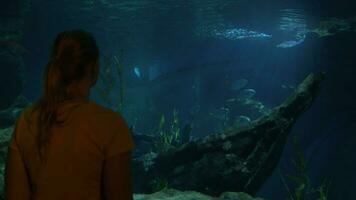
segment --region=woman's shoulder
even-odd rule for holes
[[[110,135],[109,133],[111,132],[115,132],[115,130],[119,130],[126,126],[126,122],[124,118],[118,113],[111,109],[103,106],[91,101],[91,102],[87,103],[83,108],[86,109],[85,113],[87,113],[85,117],[86,118],[90,121],[90,126],[92,126],[94,131],[95,130],[96,130],[101,133],[106,132]]]
[[[86,105],[86,107],[84,109],[90,112],[97,114],[109,114],[107,115],[113,114],[117,114],[111,109],[106,107],[99,104],[94,101],[89,101]]]
[[[102,121],[106,121],[107,123],[116,122],[114,123],[121,122],[124,120],[120,114],[109,108],[104,106],[100,105],[93,101],[89,101],[83,108],[84,112],[85,113],[95,119],[95,121],[101,120]]]
[[[27,106],[28,107],[23,108],[18,117],[22,119],[31,120],[36,119],[38,114],[36,111],[35,104],[31,104]]]

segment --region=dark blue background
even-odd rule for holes
[[[79,28],[84,28],[92,32],[97,39],[102,51],[107,55],[117,50],[117,46],[125,50],[125,65],[131,65],[136,64],[141,65],[153,59],[158,59],[160,63],[169,69],[178,69],[183,66],[192,66],[219,61],[230,61],[229,67],[244,68],[250,79],[249,86],[257,91],[257,98],[270,107],[278,105],[288,95],[290,91],[281,90],[281,84],[288,83],[298,84],[309,72],[326,72],[326,77],[319,96],[311,107],[298,121],[292,131],[291,135],[298,136],[309,163],[309,172],[313,183],[318,186],[324,178],[329,178],[332,182],[330,193],[330,199],[354,200],[354,191],[356,187],[356,157],[355,153],[356,143],[356,91],[355,87],[356,75],[356,33],[345,32],[329,37],[320,38],[310,33],[305,42],[298,46],[288,49],[279,49],[274,47],[280,41],[274,38],[265,42],[257,41],[221,41],[213,39],[198,40],[192,37],[190,30],[194,27],[192,15],[192,11],[188,8],[172,12],[163,17],[155,17],[155,13],[142,11],[142,16],[155,18],[154,23],[144,24],[133,28],[133,34],[129,35],[125,34],[128,30],[120,30],[112,28],[106,31],[105,27],[116,27],[100,15],[100,10],[90,16],[66,7],[66,3],[48,3],[48,1],[33,1],[32,10],[26,22],[26,27],[23,44],[31,52],[25,55],[26,75],[26,84],[22,92],[31,100],[35,100],[41,93],[41,75],[43,67],[47,61],[50,45],[56,34],[64,29]],[[252,29],[277,35],[275,31],[277,14],[273,11],[285,8],[297,8],[306,10],[311,27],[319,22],[318,21],[327,17],[347,18],[356,16],[356,5],[351,1],[341,0],[275,1],[257,0],[244,2],[241,9],[234,7],[221,10],[226,20]],[[292,154],[289,140],[279,166],[274,173],[261,189],[258,195],[269,199],[285,199],[286,195],[285,189],[278,178],[277,169],[288,174],[292,169],[292,165],[290,161]],[[202,97],[206,103],[214,101],[214,96],[208,94]],[[184,27],[171,25],[177,19],[184,21]],[[74,15],[74,21],[68,21],[70,15]],[[212,72],[225,72],[223,68]],[[217,81],[216,77],[212,77],[211,81]],[[129,16],[120,16],[124,19]]]

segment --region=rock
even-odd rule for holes
[[[227,192],[222,193],[220,197],[217,198],[215,197],[208,196],[198,192],[192,191],[181,191],[174,189],[164,189],[160,191],[152,194],[135,194],[134,196],[134,200],[199,200],[251,200],[264,200],[260,198],[254,198],[249,195],[245,193],[241,193]]]

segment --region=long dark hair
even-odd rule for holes
[[[59,104],[64,101],[73,98],[67,91],[68,86],[73,82],[82,80],[88,71],[88,67],[93,66],[93,63],[97,63],[99,58],[99,50],[95,40],[90,33],[83,30],[73,30],[69,31],[64,31],[57,36],[53,44],[48,64],[45,67],[43,75],[43,91],[42,95],[37,102],[33,104],[33,111],[38,111],[37,120],[37,128],[38,132],[37,137],[37,144],[39,156],[42,161],[44,161],[44,157],[50,136],[50,129],[52,125],[58,123],[56,113]],[[98,77],[98,70],[92,67],[91,72],[94,86]]]

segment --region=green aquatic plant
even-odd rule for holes
[[[153,146],[155,151],[160,153],[168,151],[168,150],[177,146],[180,144],[182,139],[178,115],[178,111],[174,109],[173,112],[172,122],[169,125],[169,131],[165,130],[166,123],[165,116],[162,114],[159,121],[157,131],[157,139],[154,143]]]
[[[179,145],[181,142],[181,132],[179,124],[178,111],[174,109],[173,112],[173,118],[172,122],[170,126],[170,131],[173,138],[172,139],[172,144],[175,146]]]
[[[114,56],[115,65],[114,66],[116,67],[117,73],[119,80],[120,93],[119,98],[118,106],[117,107],[119,112],[121,112],[123,110],[124,102],[124,89],[123,72],[123,66],[120,59],[116,56]],[[120,56],[122,59],[122,50]]]
[[[110,105],[111,105],[110,96],[110,95],[112,92],[115,85],[116,80],[112,73],[111,65],[109,57],[103,56],[102,57],[101,69],[99,73],[99,77],[98,82],[102,83],[101,84],[97,84],[94,88],[99,95],[102,100],[106,103]]]
[[[154,145],[155,146],[155,150],[158,152],[165,150],[170,143],[171,143],[171,139],[170,135],[168,135],[166,131],[164,131],[165,120],[165,116],[162,114],[159,121],[158,129],[157,134],[158,132],[158,139]]]
[[[293,188],[288,185],[283,175],[279,172],[280,177],[282,182],[288,193],[287,200],[305,200],[312,199],[315,195],[319,196],[316,200],[328,200],[328,194],[330,183],[325,179],[321,185],[315,188],[312,186],[310,178],[307,172],[308,166],[303,152],[296,137],[293,137],[293,150],[295,154],[294,158],[292,158],[292,162],[294,169],[294,174],[287,174],[286,177],[294,187]]]
[[[319,196],[317,200],[327,200],[328,198],[329,189],[331,184],[331,182],[329,181],[324,180],[324,181],[320,186],[315,189],[312,190],[313,192],[318,194],[318,196]]]
[[[123,66],[120,58],[122,57],[122,52],[119,57],[117,56],[113,56],[113,64],[111,59],[105,56],[103,56],[102,64],[101,65],[101,69],[99,73],[99,82],[102,84],[97,84],[95,87],[96,92],[98,93],[100,97],[103,101],[111,106],[113,106],[115,111],[120,113],[123,111],[124,101],[124,90],[125,92],[123,77]],[[117,79],[118,80],[119,88],[119,99],[117,103],[112,103],[111,99],[111,95],[117,83]],[[116,73],[114,73],[114,68],[116,71]]]

